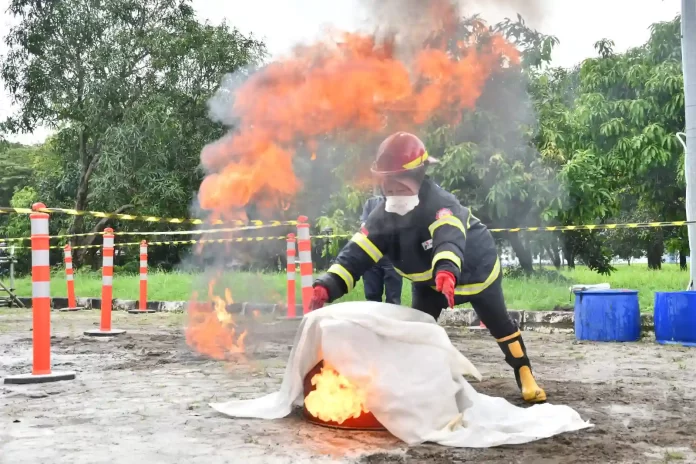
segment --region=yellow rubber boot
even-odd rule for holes
[[[537,383],[532,372],[530,363],[520,331],[516,331],[515,333],[497,340],[498,344],[505,355],[506,361],[514,370],[517,383],[521,391],[524,400],[531,403],[540,403],[545,402],[547,398],[545,392]]]

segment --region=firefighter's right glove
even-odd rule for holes
[[[454,300],[454,294],[456,282],[454,275],[452,273],[445,271],[439,271],[436,275],[435,281],[436,285],[436,290],[446,296],[448,302],[449,308],[454,308],[455,303]]]
[[[316,285],[313,289],[313,295],[310,304],[310,311],[313,311],[322,308],[329,298],[328,290],[324,287],[320,285]]]

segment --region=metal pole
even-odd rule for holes
[[[13,293],[15,289],[14,269],[15,259],[15,247],[13,244],[10,248],[10,289]]]
[[[681,22],[682,26],[682,53],[685,99],[685,121],[686,131],[685,160],[686,200],[686,217],[688,221],[696,221],[696,0],[682,0]],[[690,281],[687,290],[695,290],[694,284],[696,280],[696,224],[690,224],[688,228],[690,255]]]

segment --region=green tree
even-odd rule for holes
[[[13,0],[8,11],[21,21],[10,30],[6,40],[9,52],[0,69],[19,111],[4,123],[5,129],[13,132],[30,131],[40,123],[59,130],[54,147],[61,154],[66,180],[73,187],[72,207],[84,211],[93,200],[107,198],[94,179],[98,175],[114,181],[115,173],[104,173],[110,168],[125,168],[135,155],[159,160],[157,180],[164,182],[164,186],[149,188],[150,200],[157,190],[171,185],[164,172],[183,151],[190,160],[202,146],[201,137],[211,134],[210,130],[204,131],[197,137],[192,136],[201,125],[203,103],[225,72],[232,72],[260,60],[264,55],[263,44],[224,25],[217,27],[198,24],[189,0],[84,0],[44,2]],[[116,211],[125,209],[144,199],[132,198],[124,190],[124,182],[135,182],[133,175],[141,165],[137,164],[123,174],[115,186],[117,195],[107,197],[120,200],[122,204],[108,202],[109,208]],[[75,216],[70,232],[81,232],[84,217]],[[149,115],[140,128],[134,126],[137,115]],[[161,130],[153,133],[157,121],[165,122]],[[131,136],[141,144],[127,144],[127,138]],[[170,114],[152,114],[152,111],[164,111]],[[139,152],[156,148],[156,153]]]
[[[608,220],[617,214],[624,197],[635,197],[638,206],[650,220],[670,221],[684,218],[683,152],[674,134],[684,128],[684,102],[680,44],[680,22],[678,17],[672,21],[654,24],[648,42],[623,54],[614,54],[612,41],[606,39],[596,42],[599,57],[584,61],[580,69],[578,93],[570,115],[573,136],[565,143],[564,150],[571,155],[571,160],[564,169],[569,186],[574,184],[579,191],[576,197],[588,211],[587,216],[575,210],[571,216],[587,218],[594,214],[596,220]],[[643,235],[652,240],[645,249],[651,268],[660,269],[666,231],[656,230]],[[576,167],[576,161],[583,158],[589,159],[594,169],[586,173],[587,163],[581,168]],[[587,195],[587,191],[604,193]]]
[[[8,215],[5,222],[0,229],[3,234],[8,237],[28,237],[31,233],[30,220],[28,215],[22,214]],[[38,196],[36,191],[30,186],[26,186],[14,192],[9,206],[16,208],[29,208],[38,201]],[[30,270],[31,262],[31,253],[29,240],[23,242],[11,243],[19,247],[15,251],[15,256],[18,261],[15,270],[19,273],[24,273]]]
[[[2,172],[2,178],[0,178],[0,205],[8,205],[16,189],[21,188],[28,184],[30,178],[32,173],[31,168],[35,147],[30,147],[15,143],[6,143],[0,143],[0,172]]]

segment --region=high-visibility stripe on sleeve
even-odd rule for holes
[[[354,287],[355,282],[350,272],[343,266],[339,264],[333,264],[328,270],[328,272],[338,275],[345,283],[348,291],[350,292]]]
[[[436,229],[444,225],[449,225],[458,228],[466,237],[466,229],[464,225],[458,217],[454,216],[447,216],[433,222],[429,227],[430,234],[433,236]]]
[[[432,269],[420,273],[408,274],[404,273],[403,271],[395,267],[393,268],[398,274],[407,279],[414,282],[422,282],[429,281],[432,277]]]
[[[438,261],[443,260],[448,260],[453,262],[461,272],[461,260],[454,252],[448,251],[443,251],[435,254],[432,261],[432,266],[433,270],[434,270]]]
[[[357,232],[351,239],[351,241],[357,244],[361,248],[372,258],[375,263],[379,261],[383,256],[379,249],[369,240],[367,236],[360,232]]]
[[[500,262],[498,258],[497,258],[493,269],[487,279],[482,283],[477,283],[464,285],[460,285],[455,288],[455,294],[457,295],[468,296],[477,294],[481,292],[490,286],[497,279],[500,274]]]

